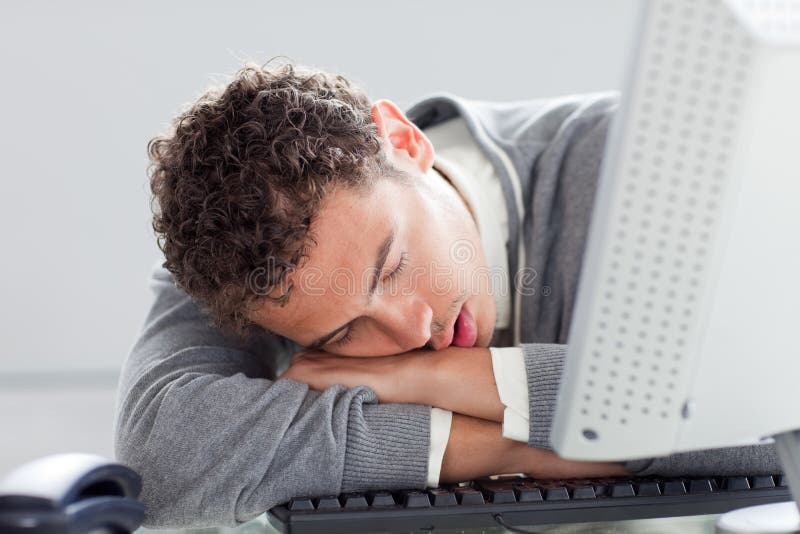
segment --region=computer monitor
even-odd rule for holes
[[[609,133],[569,335],[566,361],[551,438],[556,451],[565,458],[608,461],[668,455],[677,452],[766,442],[774,438],[789,485],[800,506],[800,344],[798,340],[800,287],[800,0],[652,0],[643,5],[620,105]]]

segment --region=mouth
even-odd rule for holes
[[[474,346],[477,340],[477,326],[473,317],[462,301],[462,304],[458,312],[451,320],[445,334],[441,339],[441,343],[432,347],[436,351],[450,346],[469,347]]]
[[[471,313],[467,309],[463,304],[452,326],[452,336],[451,341],[452,345],[460,347],[473,347],[477,341],[477,325]]]

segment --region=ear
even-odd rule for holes
[[[398,107],[391,101],[383,99],[375,102],[371,110],[372,118],[377,127],[379,135],[383,142],[383,148],[392,163],[401,168],[411,167],[424,173],[432,167],[434,160],[434,150],[432,144],[418,127],[412,123]]]

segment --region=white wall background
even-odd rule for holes
[[[17,0],[0,4],[0,235],[3,240],[0,267],[0,477],[13,465],[54,451],[83,450],[110,455],[114,391],[118,371],[140,327],[150,300],[145,279],[159,255],[150,227],[145,147],[149,138],[160,131],[180,105],[196,96],[214,78],[235,71],[245,58],[262,62],[277,55],[347,75],[365,87],[373,98],[391,98],[403,107],[429,92],[446,91],[477,99],[509,100],[619,88],[637,9],[637,0],[494,0],[485,2],[408,0],[404,2],[311,1],[167,2],[152,0],[129,2],[53,2]]]

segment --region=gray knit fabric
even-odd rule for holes
[[[347,491],[425,487],[430,434],[430,407],[417,405],[379,405],[371,389],[334,387],[319,393],[292,379],[276,380],[299,346],[288,340],[262,333],[243,341],[226,337],[212,327],[188,296],[176,287],[168,272],[159,267],[151,278],[155,299],[138,340],[125,361],[119,383],[115,428],[115,456],[143,475],[142,500],[147,507],[145,527],[195,527],[239,524],[294,496],[332,494]],[[509,268],[513,274],[518,270],[517,239],[525,240],[525,265],[536,270],[533,291],[521,298],[521,340],[529,383],[530,446],[552,449],[549,437],[582,255],[607,128],[617,104],[613,93],[505,103],[465,101],[449,95],[435,95],[408,109],[408,117],[424,128],[460,114],[499,175],[509,214]],[[627,461],[627,468],[639,474],[776,473],[781,470],[772,444],[676,454],[667,458]],[[520,218],[510,171],[492,145],[501,149],[520,179],[525,218]]]
[[[639,476],[654,475],[676,476],[683,475],[744,475],[781,473],[782,469],[774,444],[765,444],[702,450],[674,454],[666,457],[638,459],[625,462],[625,468]],[[555,413],[556,403],[565,354],[565,345],[547,344],[522,344],[529,386],[530,404],[530,423],[529,446],[554,451],[550,438],[550,431]]]
[[[563,345],[549,344],[522,344],[522,348],[525,359],[526,372],[528,377],[529,393],[534,393],[529,399],[530,420],[529,439],[529,446],[545,449],[553,450],[550,440],[550,429],[554,415],[561,375],[563,370],[565,350]]]
[[[298,495],[320,495],[375,488],[412,488],[426,485],[430,426],[430,407],[417,405],[378,405],[372,389],[333,387],[319,393],[291,379],[274,380],[298,346],[267,335],[257,335],[245,342],[227,337],[216,331],[184,292],[176,288],[169,272],[158,268],[151,281],[156,298],[139,339],[123,366],[116,408],[115,457],[134,468],[144,479],[140,499],[146,506],[145,526],[154,528],[234,525],[250,520],[272,506]]]

